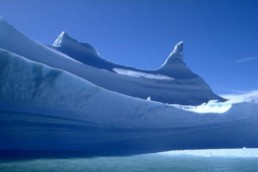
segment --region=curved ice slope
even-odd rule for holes
[[[0,151],[22,150],[39,151],[79,151],[91,154],[127,154],[162,151],[176,149],[216,148],[239,147],[258,147],[258,142],[257,138],[258,134],[257,121],[258,123],[258,104],[250,102],[233,104],[231,109],[222,114],[208,113],[204,115],[197,113],[187,111],[160,103],[130,97],[105,90],[94,85],[74,75],[62,70],[52,68],[40,63],[34,62],[5,50],[0,50],[0,117]]]

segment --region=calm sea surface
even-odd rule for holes
[[[46,171],[79,172],[83,171],[112,172],[127,172],[131,171],[140,172],[150,171],[157,172],[175,172],[179,171],[182,172],[187,171],[210,172],[253,172],[258,171],[258,149],[231,149],[225,150],[219,149],[221,150],[205,150],[183,151],[174,151],[132,156],[118,157],[102,157],[80,158],[52,159],[38,159],[16,160],[0,160],[0,172],[41,172]]]

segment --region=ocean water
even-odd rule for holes
[[[77,172],[117,172],[171,172],[183,172],[187,171],[210,172],[253,172],[258,171],[258,149],[221,149],[217,150],[201,150],[173,151],[150,154],[116,157],[99,157],[77,158],[62,158],[58,159],[54,158],[50,159],[38,159],[0,160],[0,172],[44,172],[48,171]]]

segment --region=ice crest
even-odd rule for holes
[[[64,38],[66,37],[70,37],[64,32],[66,31],[62,31],[58,37],[54,42],[52,45],[56,47],[60,47]]]
[[[169,63],[176,60],[181,60],[182,62],[183,58],[183,41],[180,42],[175,45],[175,46],[173,50],[168,57],[166,63]]]
[[[171,65],[172,64],[184,63],[183,60],[184,55],[183,52],[183,41],[182,41],[178,43],[177,43],[174,48],[172,52],[169,55],[166,60],[162,65],[161,68],[165,68]]]
[[[77,52],[84,54],[92,54],[96,56],[100,56],[99,52],[91,45],[87,43],[83,43],[78,41],[70,36],[64,31],[62,31],[58,37],[53,43],[52,46],[58,48],[65,49],[69,51],[73,51],[79,53]]]
[[[169,54],[169,58],[170,56],[175,57],[175,56],[172,56],[174,55],[178,55],[178,54],[182,56],[177,56],[176,57],[180,57],[183,58],[183,41],[182,41],[178,43],[177,43],[174,48],[170,55]]]

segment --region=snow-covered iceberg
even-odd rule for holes
[[[183,44],[181,43],[177,44],[174,50],[160,69],[151,71],[136,69],[115,64],[107,61],[100,57],[98,52],[91,45],[83,43],[83,44],[71,38],[63,32],[58,39],[54,42],[55,47],[51,48],[42,45],[31,40],[19,32],[1,18],[0,20],[0,48],[2,48],[20,55],[34,61],[67,71],[94,84],[109,90],[144,99],[150,96],[152,100],[171,104],[175,103],[179,104],[198,105],[213,99],[217,99],[223,101],[224,99],[214,94],[206,82],[202,80],[199,76],[193,73],[185,64],[182,59],[183,53]],[[135,73],[144,73],[145,76],[150,75],[153,77],[135,77],[127,75],[122,75],[114,71],[115,69],[132,71]],[[168,79],[160,80],[158,76],[163,76],[163,78],[174,78],[169,80]]]
[[[95,155],[100,154],[130,154],[163,151],[174,149],[232,148],[253,147],[258,147],[258,125],[258,101],[226,102],[218,104],[214,101],[197,106],[166,104],[160,102],[152,101],[154,97],[150,97],[146,100],[111,91],[87,80],[88,77],[104,80],[114,79],[111,84],[116,86],[116,79],[120,79],[127,83],[135,82],[138,77],[126,76],[113,72],[100,70],[99,68],[82,63],[62,53],[30,40],[15,30],[5,22],[1,20],[0,28],[0,152],[19,151],[69,152],[69,151]],[[209,108],[224,108],[220,113],[215,113],[213,109],[209,112]],[[197,111],[205,107],[201,114]],[[154,83],[143,80],[149,85]],[[181,43],[175,49],[181,49]],[[163,66],[160,70],[168,71]],[[175,62],[181,59],[176,57]],[[143,82],[139,80],[138,84]]]

